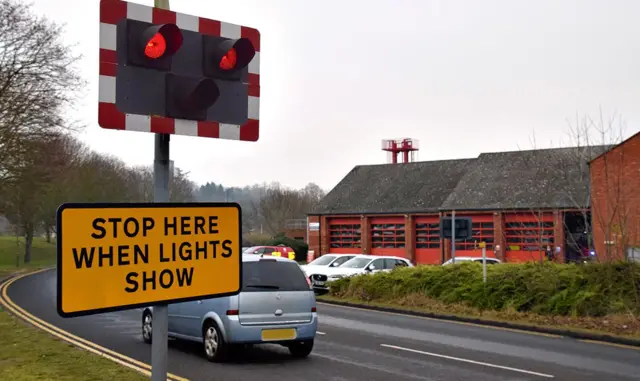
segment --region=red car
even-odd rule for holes
[[[293,249],[289,247],[282,245],[277,246],[256,246],[247,248],[242,254],[261,254],[274,256],[283,257],[293,260],[295,260],[295,253]]]

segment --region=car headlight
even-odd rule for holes
[[[335,280],[339,279],[344,278],[344,275],[330,275],[332,276],[328,276],[328,280]]]

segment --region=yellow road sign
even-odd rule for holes
[[[171,303],[237,294],[241,287],[241,207],[235,203],[147,203],[77,204],[62,204],[57,211],[57,295],[57,310],[62,317],[71,317],[133,308],[160,303]]]

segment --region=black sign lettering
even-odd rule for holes
[[[177,221],[176,217],[172,217],[172,218],[165,217],[164,220],[164,235],[166,236],[173,235],[177,235]],[[172,231],[171,235],[170,231]]]
[[[222,243],[223,252],[221,254],[223,258],[229,258],[232,254],[232,247],[231,249],[232,241],[230,240],[224,240]]]
[[[142,273],[142,287],[143,291],[145,291],[149,288],[146,287],[150,284],[149,289],[154,290],[155,290],[156,286],[156,272],[154,269],[150,274],[146,271]]]
[[[180,233],[182,235],[189,235],[191,234],[190,227],[191,227],[190,222],[190,217],[186,216],[184,216],[180,218],[181,222]]]
[[[118,223],[122,221],[122,219],[120,218],[109,218],[108,221],[109,222],[112,224],[112,236],[113,238],[117,238],[118,236]]]
[[[207,259],[207,242],[204,242],[196,241],[195,246],[195,259],[198,260],[200,259],[202,254],[202,259]]]
[[[132,238],[136,237],[137,236],[140,229],[140,226],[137,219],[130,217],[125,220],[124,225],[124,232],[127,237]]]
[[[218,224],[218,216],[209,216],[209,228],[208,230],[209,234],[217,234],[220,232],[217,230]]]
[[[205,227],[205,218],[201,216],[197,216],[195,217],[194,218],[194,233],[197,234],[205,234],[204,225]]]
[[[97,259],[97,267],[112,267],[117,264],[119,266],[131,265],[131,256],[133,256],[133,264],[149,263],[149,244],[142,245],[129,245],[107,246],[84,247],[78,248],[72,248],[75,267],[77,269],[86,268],[88,269],[93,267],[94,259]]]
[[[103,267],[105,265],[105,261],[108,261],[108,266],[111,267],[113,266],[114,252],[112,245],[107,247],[98,247],[98,265],[99,267]]]
[[[84,247],[79,250],[76,248],[72,248],[74,259],[76,269],[79,269],[83,267],[88,268],[92,267],[95,249],[95,247],[91,247],[88,249]]]
[[[158,285],[164,289],[169,289],[175,286],[180,287],[190,287],[193,281],[194,270],[193,266],[188,268],[170,269],[164,269],[158,273],[154,270],[150,272],[142,271],[142,282],[139,281],[140,273],[136,272],[131,272],[126,275],[125,280],[127,286],[123,289],[128,293],[134,293],[141,289],[144,291],[156,289]]]
[[[129,293],[132,293],[137,291],[139,287],[138,284],[137,277],[138,279],[138,273],[136,272],[131,272],[127,274],[126,278],[126,282],[129,286],[125,287],[125,291]]]
[[[149,217],[143,217],[143,226],[142,231],[143,229],[143,236],[146,237],[150,231],[154,228],[155,224],[155,222],[153,218]]]
[[[103,225],[106,221],[104,218],[97,218],[92,221],[92,226],[97,232],[91,233],[91,237],[95,239],[101,239],[105,237],[107,232]]]

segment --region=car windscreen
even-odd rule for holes
[[[372,260],[369,258],[352,258],[344,263],[339,267],[350,268],[363,268]]]
[[[242,292],[277,291],[310,291],[309,285],[304,274],[296,263],[267,260],[244,262],[242,269],[243,274],[242,287]]]
[[[343,256],[345,257],[340,257],[334,261],[331,265],[332,267],[336,267],[340,266],[352,258],[354,258],[350,256]]]
[[[324,255],[320,257],[309,263],[309,265],[326,266],[333,261],[336,257],[331,255]]]

